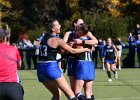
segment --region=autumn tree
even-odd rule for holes
[[[3,25],[2,19],[9,15],[9,11],[11,7],[11,5],[9,1],[0,0],[0,29],[2,27],[2,23]]]

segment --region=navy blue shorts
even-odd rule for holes
[[[9,82],[1,83],[0,81],[0,100],[23,100],[23,96],[24,94],[23,87],[21,85],[21,84],[14,82]]]
[[[75,69],[77,65],[77,59],[75,58],[69,58],[68,61],[68,76],[75,76]]]
[[[111,60],[105,59],[105,63],[114,64],[115,63],[114,60]]]
[[[75,75],[75,79],[80,80],[94,80],[95,78],[95,71],[93,62],[91,61],[79,60],[78,62],[77,60],[77,65]]]
[[[49,61],[51,62],[42,62],[41,64],[41,62],[37,64],[37,74],[39,81],[39,82],[43,82],[49,80],[56,80],[56,79],[61,77],[61,71],[58,66],[58,62],[54,61]]]

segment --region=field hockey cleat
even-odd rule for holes
[[[110,78],[109,77],[108,82],[112,82],[112,79]]]
[[[118,74],[116,72],[115,77],[115,79],[118,79]]]
[[[118,69],[121,70],[121,69],[120,65]]]

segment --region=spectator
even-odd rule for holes
[[[23,35],[20,35],[18,40],[17,43],[17,47],[19,51],[21,57],[22,63],[22,64],[21,67],[22,65],[21,69],[25,69],[24,59],[23,61],[24,57],[25,45],[23,41]]]
[[[138,34],[138,38],[136,42],[137,50],[137,54],[139,65],[139,69],[140,67],[140,34]]]
[[[98,48],[99,52],[99,56],[102,63],[103,52],[103,49],[106,44],[106,41],[101,39],[98,39],[98,46],[99,50]],[[102,65],[103,70],[105,70],[105,67],[103,62]]]
[[[97,68],[98,60],[98,46],[96,45],[94,45],[94,52],[92,52],[92,59],[95,64],[95,68]]]
[[[34,69],[36,69],[37,62],[35,53],[36,49],[36,48],[31,42],[28,38],[28,35],[26,34],[23,35],[25,36],[23,40],[23,41],[26,47],[26,51],[25,49],[26,53],[26,59],[28,67],[28,69],[31,69],[31,60],[33,60],[34,65]]]
[[[128,67],[135,67],[135,50],[136,44],[136,40],[132,35],[132,33],[130,33],[130,35],[127,39],[127,40],[129,44],[129,55],[128,53],[129,58],[129,62]]]
[[[21,60],[20,55],[16,47],[8,45],[7,43],[9,42],[7,40],[8,36],[7,38],[8,33],[1,29],[0,30],[0,100],[23,100],[23,89],[21,85],[20,83],[19,85],[19,78],[17,74],[17,69],[21,68]]]
[[[122,51],[122,47],[126,45],[120,41],[122,40],[119,38],[117,38],[115,42],[115,45],[117,49],[118,55],[117,63],[118,65],[119,70],[121,70],[121,61]]]
[[[134,35],[137,40],[138,33],[139,35],[140,33],[140,24],[136,24],[136,28],[134,32]]]

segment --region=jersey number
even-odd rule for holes
[[[47,56],[47,46],[45,45],[40,45],[40,56]]]

